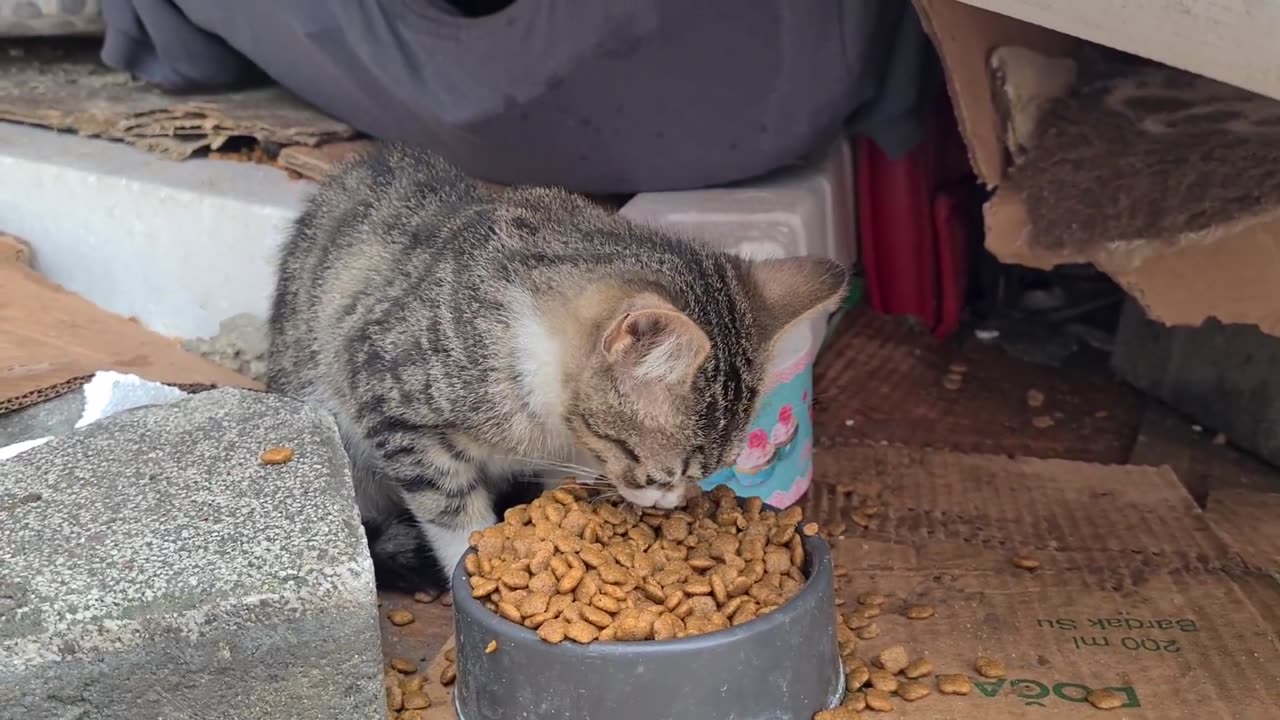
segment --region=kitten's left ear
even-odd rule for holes
[[[602,350],[621,380],[677,384],[689,382],[710,353],[710,340],[698,324],[661,298],[647,292],[630,299],[620,316],[612,323],[600,342]]]
[[[795,323],[821,313],[826,314],[834,311],[847,292],[850,273],[845,267],[830,259],[809,257],[792,257],[786,258],[751,261],[748,266],[748,274],[751,281],[753,306],[762,341],[767,345],[773,342]]]

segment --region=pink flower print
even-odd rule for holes
[[[739,453],[735,463],[735,470],[747,474],[753,474],[768,466],[773,457],[774,449],[770,442],[769,435],[765,430],[758,428],[751,431],[747,437],[745,448]]]
[[[775,447],[783,447],[794,438],[798,426],[791,404],[785,404],[779,411],[776,423],[770,431],[769,439]]]

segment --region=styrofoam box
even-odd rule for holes
[[[856,204],[852,151],[849,143],[842,139],[809,164],[758,180],[724,188],[639,194],[621,209],[621,214],[633,220],[677,231],[683,235],[748,258],[758,259],[795,256],[824,256],[851,267],[856,255]],[[741,495],[756,495],[781,508],[793,503],[802,495],[811,480],[813,435],[811,418],[813,361],[826,335],[827,318],[816,318],[790,331],[780,342],[770,366],[768,386],[736,467],[722,469],[706,481],[705,486],[728,483]]]
[[[136,318],[152,330],[178,338],[205,337],[217,333],[220,321],[243,312],[265,318],[275,281],[277,251],[313,184],[293,181],[275,167],[205,159],[176,162],[123,144],[15,124],[0,123],[0,230],[25,239],[32,246],[36,269],[53,281],[111,311]]]

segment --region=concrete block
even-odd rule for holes
[[[333,421],[279,396],[221,389],[167,405],[128,411],[66,435],[0,465],[0,720],[93,720],[325,718],[377,718],[385,716],[374,578],[354,500],[348,465]],[[293,462],[268,467],[257,460],[262,449],[280,444],[296,450]]]
[[[1213,318],[1198,327],[1169,327],[1148,318],[1137,303],[1129,299],[1122,315],[1112,359],[1113,370],[1129,383],[1162,400],[1204,426],[1226,434],[1232,444],[1256,454],[1274,464],[1280,465],[1280,349],[1280,338],[1264,333],[1255,325],[1224,324]]]
[[[0,232],[13,233],[31,244],[35,268],[53,281],[111,311],[136,318],[156,332],[181,338],[208,337],[218,332],[220,321],[243,312],[266,317],[275,278],[276,252],[314,184],[290,179],[276,168],[253,164],[203,159],[175,162],[124,144],[0,122]]]

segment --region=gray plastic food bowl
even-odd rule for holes
[[[709,634],[667,641],[575,643],[567,640],[555,646],[540,640],[535,632],[500,617],[466,593],[469,582],[462,562],[454,570],[457,673],[455,699],[459,720],[808,720],[817,712],[837,705],[844,693],[844,678],[837,647],[832,563],[827,543],[817,536],[804,538],[807,582],[793,598],[774,611],[742,625]],[[484,652],[491,640],[498,643],[495,653]]]

